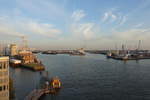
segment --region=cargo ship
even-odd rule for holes
[[[30,51],[24,50],[20,51],[19,51],[18,55],[17,55],[12,59],[10,59],[10,66],[15,67],[25,68],[30,69],[34,71],[40,71],[45,70],[45,68],[41,61]]]

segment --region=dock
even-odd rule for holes
[[[60,88],[60,83],[61,85],[59,78],[58,77],[54,77],[54,79],[53,77],[50,83],[48,80],[43,81],[45,82],[41,84],[44,84],[42,85],[44,86],[39,89],[35,89],[30,93],[28,93],[30,94],[26,96],[24,100],[38,100],[38,99],[46,94],[57,94],[59,92]]]
[[[32,91],[24,100],[37,100],[42,96],[44,95],[47,90],[45,89],[36,89]]]

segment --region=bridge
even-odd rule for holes
[[[26,96],[24,100],[37,100],[43,95],[44,95],[47,89],[37,89],[33,90],[27,97]]]

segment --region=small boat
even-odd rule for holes
[[[54,77],[50,79],[47,77],[42,77],[41,80],[40,84],[41,82],[40,87],[45,89],[45,93],[48,94],[57,94],[59,91],[61,87],[61,83],[59,78],[58,77]]]
[[[61,83],[58,77],[53,77],[55,78],[52,78],[51,82],[52,88],[59,89],[61,87]]]

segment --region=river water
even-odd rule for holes
[[[150,60],[130,61],[124,62],[111,59],[106,59],[105,55],[95,54],[88,54],[85,56],[80,56],[58,55],[49,55],[37,54],[38,57],[43,63],[46,67],[46,69],[49,73],[49,77],[51,77],[58,76],[61,80],[62,85],[62,89],[60,91],[57,95],[47,95],[42,97],[41,100],[150,100]],[[11,76],[14,80],[14,84],[16,95],[17,100],[23,100],[28,93],[33,89],[37,88],[39,83],[40,77],[40,73],[38,72],[33,72],[29,70],[25,69],[19,69],[21,68],[14,69],[10,68],[10,74]]]

